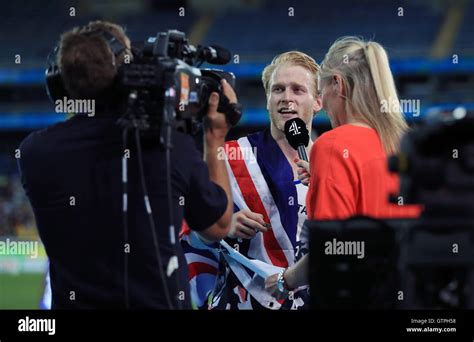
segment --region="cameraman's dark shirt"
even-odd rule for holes
[[[115,124],[116,119],[111,117],[88,117],[84,115],[77,115],[71,119],[29,135],[20,146],[21,155],[19,162],[24,187],[33,207],[39,232],[50,260],[50,271],[53,296],[53,308],[124,308],[124,232],[122,216],[122,186],[121,163],[123,153],[121,128]],[[174,131],[171,158],[174,222],[178,234],[184,216],[192,230],[203,230],[217,221],[223,214],[228,204],[224,190],[209,180],[208,170],[190,136]],[[129,173],[128,218],[130,251],[129,256],[129,288],[131,308],[167,308],[158,267],[150,226],[145,210],[138,169],[135,145],[130,143]],[[169,226],[166,184],[165,152],[156,144],[146,144],[142,145],[145,176],[165,273],[170,257],[175,254],[169,239]],[[180,289],[177,285],[175,277],[166,278],[175,309],[179,299],[183,308],[190,308],[186,263],[179,242],[178,245]]]

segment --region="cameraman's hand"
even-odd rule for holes
[[[229,233],[233,211],[233,202],[231,189],[225,160],[220,155],[220,151],[225,147],[225,138],[229,129],[225,114],[218,112],[219,95],[215,92],[210,95],[205,127],[204,142],[204,159],[208,166],[210,180],[221,187],[225,192],[227,196],[227,207],[225,212],[216,222],[206,229],[200,232],[205,239],[212,241],[216,241],[225,238]],[[237,98],[234,91],[226,81],[222,80],[221,82],[223,93],[231,103],[237,103]]]
[[[225,138],[229,129],[229,127],[227,123],[225,114],[218,112],[217,110],[219,102],[219,94],[213,91],[209,99],[209,104],[207,114],[207,123],[206,127],[207,133],[210,133],[215,136],[221,138]],[[225,79],[221,79],[221,84],[224,94],[228,99],[230,103],[237,103],[237,96],[232,88]]]

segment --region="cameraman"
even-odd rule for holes
[[[190,136],[174,131],[172,137],[171,170],[173,223],[169,222],[167,195],[165,150],[158,144],[142,141],[144,174],[161,252],[162,265],[158,264],[140,182],[136,145],[130,142],[125,152],[122,145],[122,129],[116,123],[121,114],[118,109],[114,86],[118,68],[130,53],[130,42],[120,26],[106,22],[97,21],[65,33],[61,37],[58,59],[59,69],[66,89],[71,98],[76,100],[91,99],[97,104],[94,115],[78,114],[66,121],[29,135],[20,146],[21,155],[19,162],[23,185],[32,205],[39,233],[49,258],[52,293],[52,308],[151,308],[155,309],[190,308],[186,262],[180,247],[177,243],[178,265],[173,262],[175,248],[170,241],[170,224],[180,228],[183,218],[207,240],[216,241],[227,236],[233,209],[229,182],[224,160],[217,159],[218,148],[223,146],[228,129],[224,114],[217,112],[218,94],[214,93],[210,96],[204,145],[204,163]],[[121,166],[124,153],[129,153],[128,166],[128,238],[124,239],[124,225],[122,213],[122,179]],[[116,56],[104,36],[104,32],[122,44],[125,49]],[[235,93],[227,83],[222,82],[224,92],[232,104],[237,102]],[[167,298],[160,271],[160,266],[169,292]],[[125,274],[125,258],[129,266]]]

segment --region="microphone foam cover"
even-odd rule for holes
[[[297,150],[298,146],[302,145],[306,147],[309,142],[309,132],[304,121],[299,118],[294,118],[286,121],[284,129],[285,135],[287,140],[292,147]]]

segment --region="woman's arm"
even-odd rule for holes
[[[281,297],[281,295],[288,291],[290,291],[304,285],[308,285],[309,281],[308,275],[309,263],[309,255],[307,254],[300,259],[297,263],[283,271],[283,276],[282,274],[284,291],[282,292],[280,291],[278,286],[279,278],[280,274],[275,274],[267,278],[265,282],[265,286],[266,290],[276,297]]]

